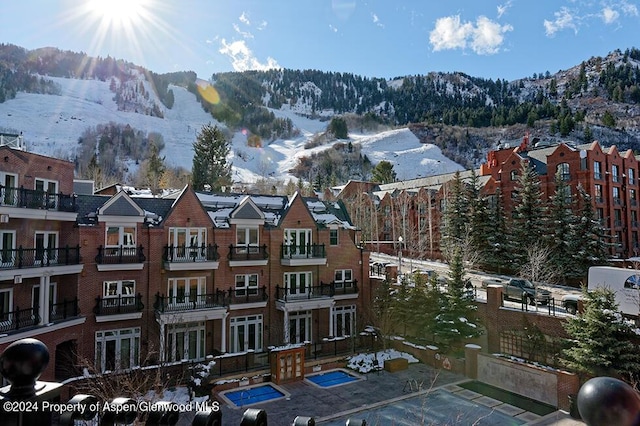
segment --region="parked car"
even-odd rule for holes
[[[548,291],[540,288],[536,289],[534,285],[528,280],[520,278],[512,278],[507,280],[495,279],[483,280],[481,284],[484,289],[489,285],[502,285],[504,288],[504,297],[506,298],[520,301],[524,296],[531,305],[537,304],[547,305],[550,301],[551,297],[551,293]]]
[[[568,313],[572,314],[576,314],[578,310],[578,303],[581,299],[581,295],[575,294],[568,294],[563,296],[562,295],[561,303]]]

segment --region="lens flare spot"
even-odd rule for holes
[[[214,87],[204,80],[198,79],[196,82],[198,92],[205,100],[211,104],[218,104],[220,101],[220,97],[218,93]]]
[[[241,133],[245,136],[249,135],[248,134],[248,133],[247,129],[242,129]]]

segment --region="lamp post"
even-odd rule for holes
[[[402,274],[402,252],[403,242],[403,238],[404,237],[400,236],[398,238],[399,245],[398,256],[398,274]]]

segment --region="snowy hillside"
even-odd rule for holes
[[[164,137],[165,148],[160,154],[166,157],[167,164],[191,169],[193,154],[192,145],[200,128],[207,123],[218,124],[202,108],[193,94],[180,87],[173,86],[175,101],[173,109],[163,109],[164,119],[130,112],[118,111],[108,82],[47,77],[61,86],[61,96],[22,93],[18,93],[15,99],[0,103],[0,131],[23,132],[28,149],[33,152],[73,160],[78,146],[78,139],[86,128],[111,122],[128,124],[138,130],[161,133]],[[277,117],[290,118],[302,136],[292,140],[277,140],[261,148],[247,147],[247,133],[237,132],[232,140],[232,156],[234,181],[248,183],[264,178],[274,178],[286,181],[295,178],[289,174],[299,158],[329,148],[325,146],[304,150],[305,143],[314,135],[326,130],[327,121],[313,120],[299,116],[289,109],[272,111]],[[454,171],[463,168],[444,156],[436,146],[422,143],[407,128],[371,135],[350,134],[351,142],[362,144],[362,153],[367,155],[374,164],[382,160],[391,161],[399,179],[409,179]]]

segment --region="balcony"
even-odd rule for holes
[[[327,260],[326,257],[325,244],[289,245],[281,244],[281,265],[286,266],[299,266],[322,265],[326,265]]]
[[[106,247],[100,246],[95,260],[99,271],[133,270],[140,270],[144,267],[144,263],[146,259],[143,252],[143,246],[141,245],[137,247],[118,246],[120,247]]]
[[[230,306],[230,309],[244,309],[256,307],[266,307],[268,296],[266,286],[263,286],[259,288],[245,288],[239,289],[231,288],[227,291],[226,300]]]
[[[138,319],[142,317],[142,310],[144,309],[144,305],[142,302],[142,296],[139,292],[136,296],[125,296],[119,295],[115,297],[104,297],[98,296],[96,299],[96,305],[93,310],[96,317],[96,322],[103,322],[130,319]]]
[[[268,254],[266,245],[259,246],[243,245],[230,245],[228,257],[230,267],[241,266],[266,266],[268,263]]]
[[[54,275],[81,273],[83,266],[79,246],[71,247],[67,246],[60,248],[24,248],[21,246],[16,249],[0,249],[0,280],[13,279],[17,276],[23,278],[36,277],[41,276],[44,272]]]
[[[225,291],[218,290],[214,293],[193,295],[186,294],[182,296],[167,296],[156,294],[156,300],[154,304],[154,309],[159,313],[187,311],[225,307],[226,305]]]
[[[293,288],[276,286],[276,307],[280,310],[289,310],[293,307],[297,310],[304,310],[324,308],[328,308],[332,306],[334,302],[333,298],[335,291],[331,284],[320,283],[320,285],[312,286],[297,286]]]
[[[67,195],[60,193],[51,193],[39,190],[30,190],[23,187],[19,188],[7,187],[0,185],[0,212],[16,218],[37,219],[72,220],[76,220],[77,204],[75,195]],[[57,216],[55,213],[61,213]]]
[[[218,245],[207,245],[203,244],[199,246],[177,246],[169,245],[165,246],[163,254],[164,268],[170,271],[193,270],[207,270],[218,269],[219,263]]]
[[[7,334],[21,332],[29,330],[39,326],[41,321],[38,307],[23,309],[17,308],[13,311],[0,314],[0,333]],[[49,323],[58,323],[79,317],[78,298],[69,301],[65,300],[63,302],[52,304],[49,309]],[[50,329],[49,324],[47,324],[47,332]]]

